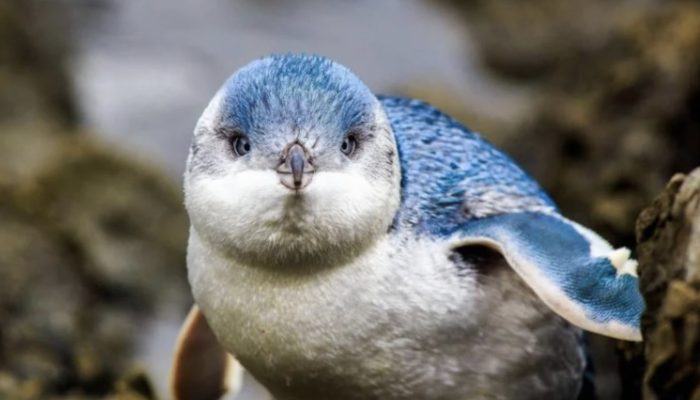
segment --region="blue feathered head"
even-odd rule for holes
[[[371,122],[376,99],[367,87],[345,67],[323,57],[302,55],[284,55],[270,57],[255,61],[234,74],[224,85],[224,100],[222,106],[222,123],[246,132],[250,137],[258,137],[266,135],[279,135],[281,127],[293,134],[303,136],[315,130],[323,130],[325,135],[330,135],[337,139],[350,130]]]

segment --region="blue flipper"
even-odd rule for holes
[[[636,261],[629,258],[629,250],[624,248],[615,250],[605,241],[593,232],[554,213],[530,212],[515,212],[471,220],[460,229],[450,241],[451,248],[472,244],[482,244],[500,251],[511,266],[550,308],[573,324],[590,331],[620,339],[637,341],[641,340],[639,325],[645,302],[638,290],[638,279],[636,275]]]

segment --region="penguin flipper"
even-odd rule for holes
[[[171,397],[176,400],[216,400],[228,393],[236,393],[240,390],[243,369],[237,361],[220,345],[199,308],[195,304],[190,311],[182,327],[178,337],[170,379]]]

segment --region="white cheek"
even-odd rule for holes
[[[277,221],[281,219],[282,206],[287,190],[280,183],[276,173],[272,171],[256,170],[249,170],[239,172],[233,171],[221,177],[206,177],[190,179],[186,185],[186,204],[193,226],[205,236],[216,241],[227,240],[246,233],[251,234],[267,221]]]
[[[369,230],[386,229],[393,216],[390,185],[382,182],[370,182],[357,170],[351,169],[347,172],[322,172],[317,174],[309,187],[308,195],[312,208],[311,212],[321,225],[326,225],[325,230],[345,229],[350,230],[355,230],[357,234],[367,234]]]
[[[324,171],[317,172],[310,183],[301,194],[296,195],[281,184],[275,171],[257,170],[230,171],[227,175],[219,177],[197,177],[186,180],[186,204],[192,224],[201,236],[211,243],[223,248],[233,248],[250,253],[260,253],[261,257],[270,252],[281,254],[302,253],[309,254],[330,249],[337,245],[352,247],[365,245],[366,241],[386,231],[393,218],[397,194],[392,193],[392,186],[381,182],[372,182],[363,176],[359,169],[349,168],[342,172]]]

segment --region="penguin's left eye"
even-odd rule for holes
[[[345,154],[347,156],[349,156],[353,154],[357,146],[357,141],[356,137],[352,134],[348,134],[344,139],[342,143],[340,148],[341,152]]]
[[[238,156],[242,156],[250,152],[251,146],[248,138],[242,135],[238,135],[233,138],[231,143],[234,153]]]

